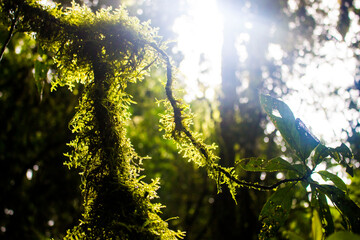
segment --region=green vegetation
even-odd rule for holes
[[[73,3],[71,7],[64,9],[59,5],[53,7],[41,5],[34,0],[6,0],[1,3],[1,18],[8,31],[1,52],[2,57],[16,31],[30,42],[26,44],[36,46],[35,56],[29,60],[27,68],[31,69],[32,61],[34,66],[33,81],[31,93],[49,102],[52,96],[46,79],[51,75],[51,90],[60,92],[65,95],[64,85],[75,95],[64,99],[69,106],[57,106],[53,102],[49,108],[56,109],[57,120],[63,123],[76,107],[76,112],[70,122],[70,130],[75,136],[68,145],[71,149],[67,151],[65,165],[79,173],[81,177],[80,187],[83,200],[81,221],[68,229],[65,239],[176,239],[185,237],[183,230],[171,230],[168,222],[160,217],[162,205],[154,200],[158,198],[159,178],[155,178],[148,184],[142,168],[144,161],[149,161],[147,157],[142,157],[136,150],[142,139],[141,132],[129,133],[132,124],[139,124],[130,114],[137,115],[134,98],[145,95],[139,86],[157,69],[167,68],[162,83],[164,90],[162,94],[163,99],[156,102],[166,110],[156,111],[153,105],[142,107],[161,116],[159,129],[165,138],[158,143],[165,141],[170,152],[174,152],[176,147],[181,155],[197,167],[206,171],[206,178],[213,179],[218,193],[229,193],[235,203],[242,199],[240,193],[243,189],[252,189],[265,192],[274,191],[263,206],[258,219],[261,227],[258,237],[262,239],[279,238],[301,238],[301,234],[295,231],[299,222],[295,221],[295,228],[288,220],[294,207],[294,200],[310,202],[310,236],[314,239],[337,239],[344,235],[354,238],[360,233],[360,208],[350,197],[347,185],[336,175],[327,170],[316,170],[319,165],[341,166],[352,178],[355,172],[351,164],[353,157],[351,150],[344,144],[335,148],[327,147],[314,136],[299,118],[295,118],[289,107],[283,102],[268,95],[260,95],[259,104],[281,134],[289,149],[287,158],[283,155],[278,157],[246,156],[232,158],[233,164],[222,163],[224,154],[215,143],[207,144],[202,134],[194,130],[197,123],[188,105],[179,97],[175,96],[173,86],[176,79],[175,66],[165,51],[166,45],[149,23],[130,16],[124,8],[115,9],[109,8],[94,12],[90,8]],[[249,173],[265,173],[270,175],[279,172],[286,173],[283,180],[269,179],[266,184],[250,179],[244,179],[243,175]],[[41,124],[37,139],[30,141],[39,147],[45,144],[41,135],[48,130],[46,122]],[[333,185],[321,184],[312,179],[313,174],[318,174],[326,181],[330,181]],[[339,212],[333,212],[326,199],[330,199]],[[13,63],[2,61],[0,67],[14,65],[16,58]],[[212,183],[204,181],[206,195]],[[26,168],[32,168],[36,164],[35,159],[27,164]],[[342,219],[342,228],[337,227],[339,213]],[[129,136],[134,139],[137,145],[132,145]],[[157,151],[166,154],[166,148]],[[349,232],[336,232],[339,228]],[[227,143],[219,140],[221,147]],[[145,140],[150,141],[152,137],[146,136]],[[75,106],[79,94],[79,105]],[[68,141],[69,135],[61,140]],[[1,151],[7,151],[2,144]],[[16,73],[6,73],[10,76]]]
[[[102,10],[95,14],[88,8],[74,4],[72,8],[64,12],[59,8],[46,9],[34,2],[21,2],[4,2],[3,11],[14,12],[21,17],[18,23],[24,31],[35,31],[39,46],[54,55],[53,59],[58,71],[58,78],[54,81],[52,88],[67,85],[71,91],[77,82],[84,84],[84,90],[76,114],[69,125],[76,138],[69,143],[75,149],[67,155],[70,159],[65,165],[79,169],[82,177],[81,187],[84,198],[84,213],[79,226],[70,230],[65,238],[72,239],[76,238],[95,239],[99,238],[112,239],[152,239],[161,238],[172,239],[183,234],[169,230],[166,223],[158,215],[162,205],[151,203],[151,199],[156,198],[157,180],[149,184],[143,182],[140,173],[141,158],[134,151],[126,135],[126,123],[129,119],[128,108],[132,101],[125,89],[128,83],[141,80],[147,69],[155,60],[154,50],[156,34],[147,24],[140,24],[137,19],[128,17],[127,13],[121,9],[110,12],[111,9]],[[35,79],[42,74],[35,72]],[[160,48],[156,46],[155,49],[160,52]],[[43,69],[36,67],[35,71]]]

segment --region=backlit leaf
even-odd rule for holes
[[[341,178],[336,175],[331,173],[327,171],[318,171],[318,174],[326,181],[330,180],[331,181],[335,184],[335,186],[342,190],[342,191],[346,192],[347,190],[346,184],[345,184]]]
[[[322,162],[328,155],[329,157],[330,151],[326,146],[322,144],[318,144],[316,148],[315,149],[315,153],[313,157],[313,162],[315,166]]]
[[[290,212],[294,193],[294,184],[289,184],[283,188],[278,189],[268,200],[263,207],[259,217],[259,221],[263,222],[263,227],[261,231],[260,236],[266,239],[270,238],[273,234],[277,232],[279,228],[283,225],[287,218]]]
[[[295,118],[290,108],[283,102],[277,99],[267,95],[260,95],[260,101],[262,106],[275,126],[280,132],[282,136],[287,143],[295,152],[298,157],[303,160],[307,159],[314,148],[318,145],[319,141],[307,128],[303,122],[299,119],[295,119]]]
[[[322,240],[323,234],[322,230],[322,226],[320,218],[318,213],[315,209],[313,212],[312,223],[312,239],[315,240]]]
[[[351,151],[346,145],[342,143],[341,146],[334,148],[329,148],[330,154],[332,158],[344,167],[346,168],[346,172],[351,176],[353,177],[353,167],[352,167],[347,163],[346,159],[351,159],[353,156]]]
[[[325,230],[326,234],[326,235],[330,234],[334,232],[334,224],[333,219],[331,214],[330,209],[327,202],[326,197],[323,193],[318,192],[318,198],[317,198],[319,206],[319,215],[322,220],[323,226]]]
[[[303,154],[308,157],[312,151],[320,142],[317,138],[318,137],[314,136],[302,121],[301,119],[297,118],[295,121],[296,129],[298,130],[300,137],[300,147]]]
[[[350,149],[343,143],[338,147],[335,149],[345,157],[350,158],[354,157],[353,156],[353,155]]]
[[[312,196],[311,199],[311,203],[314,208],[318,210],[318,213],[321,220],[322,226],[325,230],[325,234],[326,236],[333,233],[334,231],[334,225],[333,220],[325,195],[317,190],[316,185],[312,184],[311,185]]]
[[[316,185],[317,189],[329,197],[329,198],[336,206],[341,212],[343,216],[350,226],[351,230],[356,233],[360,233],[360,209],[355,202],[352,201],[343,191],[338,188],[334,186],[328,185]]]

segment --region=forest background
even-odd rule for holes
[[[309,88],[313,93],[312,99],[305,98],[300,101],[310,102],[319,111],[328,112],[329,117],[344,113],[349,123],[335,139],[346,143],[354,153],[353,166],[358,167],[360,142],[359,97],[360,84],[358,79],[359,35],[356,31],[360,12],[356,1],[340,1],[333,10],[321,1],[227,1],[218,1],[218,7],[223,16],[223,44],[220,63],[222,83],[214,91],[204,77],[196,82],[199,92],[188,99],[195,115],[193,129],[203,134],[207,142],[216,142],[219,146],[218,152],[223,166],[233,166],[237,160],[252,157],[272,158],[280,155],[287,156],[289,151],[277,130],[271,124],[259,101],[260,92],[283,98],[298,90],[288,83],[291,79],[299,85],[308,65],[316,60],[319,66],[323,63],[336,61],[318,49],[329,42],[337,46],[346,46],[346,51],[351,53],[354,60],[353,84],[344,86],[329,82],[323,89]],[[67,143],[74,137],[67,126],[74,115],[82,89],[80,85],[75,87],[73,94],[63,87],[54,92],[50,91],[51,72],[38,71],[52,64],[51,59],[40,51],[31,36],[17,32],[8,44],[0,65],[0,108],[2,119],[0,128],[1,200],[0,236],[6,239],[16,239],[24,237],[28,239],[59,238],[65,236],[67,230],[78,224],[82,210],[82,199],[79,187],[81,180],[76,170],[70,170],[62,164],[67,160],[63,154],[70,151]],[[128,134],[134,147],[140,156],[150,156],[143,166],[147,182],[157,177],[161,178],[158,201],[166,205],[162,215],[163,219],[177,218],[169,221],[170,228],[185,231],[187,239],[235,239],[241,237],[254,240],[259,232],[262,223],[258,220],[262,207],[273,192],[265,192],[244,188],[237,193],[237,204],[226,191],[218,195],[216,183],[209,180],[206,171],[182,160],[175,144],[163,139],[163,133],[159,131],[159,115],[165,111],[154,99],[163,99],[165,95],[161,81],[165,83],[165,69],[152,68],[149,76],[139,84],[128,86],[136,104],[131,106],[132,119],[129,126]],[[151,25],[159,28],[159,35],[163,36],[165,41],[170,41],[167,52],[179,67],[184,56],[177,48],[176,35],[173,31],[173,24],[179,16],[187,15],[187,1],[154,0],[150,1],[122,1],[128,8],[130,14],[144,20],[151,20]],[[292,210],[281,231],[285,239],[291,234],[307,239],[314,236],[313,213],[308,197],[299,192],[294,200]],[[264,174],[244,171],[240,176],[244,180],[269,185],[282,178],[277,172]],[[356,169],[353,177],[339,173],[348,184],[349,197],[358,204],[359,198],[359,178]],[[119,7],[120,1],[88,1],[79,3],[88,5],[94,11],[107,6]],[[209,71],[207,55],[203,53],[198,59],[198,65],[191,66],[205,76]],[[0,41],[3,46],[8,36],[9,26],[1,24]],[[337,231],[343,229],[341,215],[333,211]],[[177,88],[185,88],[185,92],[176,92],[186,97],[186,77],[178,79]],[[279,46],[283,56],[275,58],[269,52],[274,45]],[[323,99],[335,99],[341,110],[326,105]],[[59,1],[64,7],[71,6],[70,1]],[[336,22],[328,20],[335,10]],[[214,92],[213,98],[207,97],[210,90]],[[324,169],[332,169],[330,162]]]

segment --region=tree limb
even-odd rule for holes
[[[18,11],[16,11],[13,20],[12,18],[12,22],[11,25],[10,30],[4,44],[1,49],[0,52],[0,62],[2,61],[3,55],[7,46],[9,43],[14,33],[15,28],[17,23],[18,17]]]

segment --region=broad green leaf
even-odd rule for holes
[[[253,157],[255,158],[248,158],[240,160],[238,164],[245,170],[248,171],[264,172],[285,171],[291,170],[296,172],[296,168],[295,170],[290,163],[280,157],[278,157],[268,160],[266,160],[262,158],[257,158]]]
[[[341,212],[343,217],[347,220],[350,225],[353,232],[360,233],[360,209],[356,204],[356,203],[351,200],[343,191],[338,188],[334,186],[328,185],[316,185],[317,189],[329,197],[329,198],[336,206]]]
[[[334,232],[334,224],[333,219],[331,214],[330,209],[327,202],[326,197],[323,193],[318,192],[318,198],[317,198],[319,206],[319,215],[322,220],[323,226],[325,230],[326,235],[328,235]]]
[[[354,157],[353,156],[353,155],[350,149],[343,143],[338,147],[335,149],[345,157],[350,158]]]
[[[312,171],[307,167],[303,165],[305,164],[293,164],[292,166],[293,170],[294,168],[296,172],[300,174],[298,175],[301,176],[305,175],[307,171]]]
[[[295,152],[298,157],[303,160],[307,159],[310,154],[319,142],[311,133],[302,122],[299,118],[295,120],[295,118],[290,108],[283,102],[277,99],[267,95],[260,95],[260,101],[262,106],[269,117],[273,123],[280,132],[282,136],[287,143]]]
[[[325,230],[325,234],[326,236],[333,233],[334,231],[334,225],[333,220],[325,195],[317,190],[316,184],[311,184],[312,197],[311,198],[311,204],[314,208],[318,210],[318,213],[321,220],[322,226]]]
[[[353,167],[352,167],[347,164],[346,164],[345,168],[346,166],[346,171],[349,175],[353,177],[354,173],[353,175]]]
[[[328,240],[360,240],[360,235],[352,233],[353,232],[338,231],[340,232],[337,232],[331,235],[326,239]]]
[[[261,234],[265,238],[270,237],[283,225],[287,218],[290,212],[294,193],[294,184],[289,184],[282,188],[278,189],[268,200],[263,207],[259,217],[259,221],[263,222],[263,229],[261,230]]]
[[[318,144],[316,148],[315,147],[315,152],[313,158],[313,162],[314,166],[316,166],[323,161],[326,157],[330,155],[330,151],[329,150],[326,146],[322,144]]]
[[[302,123],[301,119],[297,118],[295,121],[296,129],[298,130],[300,137],[300,150],[304,155],[307,158],[314,149],[320,142],[317,138],[317,137],[313,135],[303,122]]]
[[[308,187],[309,183],[308,181],[301,181],[301,184],[304,189],[306,189]]]
[[[342,142],[341,146],[340,146],[336,148],[329,148],[330,154],[334,159],[336,161],[344,167],[346,168],[346,171],[349,175],[353,177],[353,167],[352,167],[346,162],[346,158],[347,158],[351,159],[353,156],[350,149],[344,144]]]
[[[315,240],[322,240],[323,237],[322,226],[320,218],[318,213],[314,208],[313,212],[312,223],[312,239]]]
[[[273,123],[283,136],[284,140],[288,143],[290,147],[294,148],[296,150],[297,147],[296,140],[299,139],[299,135],[296,129],[295,124],[295,118],[292,112],[288,106],[283,102],[279,100],[266,95],[260,95],[260,101],[263,108]]]
[[[328,180],[332,181],[335,185],[337,187],[343,191],[345,192],[347,191],[347,187],[346,185],[341,178],[336,175],[331,173],[327,171],[318,171],[318,174],[325,180],[323,181],[328,181]]]

